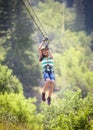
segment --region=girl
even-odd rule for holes
[[[43,39],[39,47],[39,55],[40,57],[39,61],[41,62],[43,73],[43,77],[45,81],[45,82],[42,93],[42,101],[46,101],[46,91],[49,86],[49,91],[47,99],[48,106],[49,105],[51,104],[51,97],[54,87],[55,76],[54,75],[54,70],[53,57],[48,47],[46,46],[44,46],[46,39],[45,37],[44,41]]]

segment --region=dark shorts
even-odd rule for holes
[[[55,77],[54,72],[45,72],[43,73],[43,77],[46,81],[46,79],[55,80]]]

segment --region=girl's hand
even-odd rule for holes
[[[42,42],[43,40],[44,42],[49,40],[48,37],[44,37],[46,38],[43,38]]]

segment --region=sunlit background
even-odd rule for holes
[[[93,68],[93,0],[0,0],[0,130],[92,130],[93,128]],[[55,73],[56,80],[55,81],[55,86],[52,98],[52,102],[51,106],[47,106],[47,104],[41,102],[41,93],[43,86],[44,82],[42,78],[42,70],[41,65],[39,61],[38,47],[43,38],[47,36],[47,35],[50,41],[49,46],[52,52],[54,57]]]

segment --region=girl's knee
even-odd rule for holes
[[[50,83],[50,79],[48,79],[47,78],[46,83]]]
[[[54,80],[51,80],[50,83],[53,84],[54,84]]]

